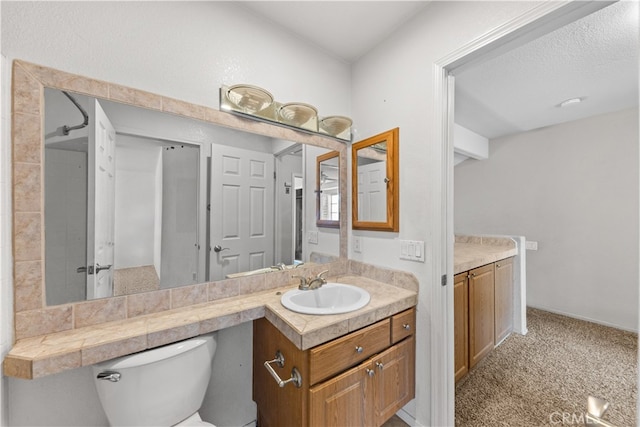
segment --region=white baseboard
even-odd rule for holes
[[[629,332],[638,333],[638,329],[629,328],[596,319],[591,318],[561,311],[550,308],[528,304],[528,307],[564,316],[597,324]]]
[[[400,409],[396,414],[400,419],[410,426],[415,427],[427,427],[417,422],[408,412],[403,409]]]

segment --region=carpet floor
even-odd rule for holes
[[[636,334],[535,309],[528,308],[527,313],[528,335],[512,334],[462,379],[456,386],[455,416],[456,426],[465,427],[496,426],[509,426],[584,425],[584,416],[589,395],[602,398],[611,404],[603,418],[617,427],[631,427],[636,425],[638,338]]]

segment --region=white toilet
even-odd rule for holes
[[[100,363],[93,366],[94,379],[101,403],[111,426],[212,426],[212,424],[202,421],[198,411],[201,406],[211,377],[212,363],[216,348],[216,332],[176,343]]]

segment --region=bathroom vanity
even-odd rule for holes
[[[306,350],[299,349],[277,328],[266,319],[254,320],[253,398],[258,408],[258,425],[263,427],[276,426],[380,426],[414,397],[415,381],[415,308],[411,308],[355,331]]]
[[[369,304],[360,310],[338,315],[322,316],[300,315],[285,308],[280,301],[281,295],[294,287],[289,271],[259,275],[249,282],[250,287],[239,286],[243,293],[238,294],[239,279],[224,280],[228,294],[209,301],[142,316],[18,340],[3,361],[4,375],[26,379],[32,379],[100,362],[193,337],[265,317],[274,325],[300,350],[306,350],[362,328],[417,305],[417,281],[413,275],[403,272],[383,269],[353,261],[343,262],[339,261],[325,265],[332,273],[330,277],[365,289],[371,296]],[[299,270],[316,275],[318,267]]]
[[[456,239],[454,255],[454,373],[456,382],[462,378],[510,334],[514,327],[513,317],[515,301],[514,296],[514,256],[518,253],[514,242],[506,238],[484,239],[489,241],[482,244],[482,237]]]

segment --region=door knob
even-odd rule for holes
[[[215,245],[217,246],[214,246],[213,251],[214,249],[214,252],[218,253],[225,250],[229,250],[229,248],[224,248],[219,245]]]

